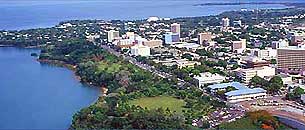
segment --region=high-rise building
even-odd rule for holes
[[[176,33],[179,34],[179,38],[180,36],[181,31],[180,28],[180,24],[176,23],[172,23],[174,24],[171,24],[171,31],[172,33]]]
[[[208,42],[211,42],[212,40],[212,34],[209,32],[204,32],[206,33],[202,33],[198,34],[198,42],[200,45],[204,44]]]
[[[277,55],[278,68],[280,71],[289,73],[291,72],[303,74],[304,71],[305,73],[305,45],[300,45],[298,46],[291,46],[284,48],[279,48],[277,49],[278,57]]]
[[[114,42],[112,41],[120,37],[119,35],[119,31],[114,30],[110,30],[109,32],[108,30],[108,42]]]
[[[222,19],[222,26],[225,27],[229,27],[230,25],[230,19],[226,17]]]

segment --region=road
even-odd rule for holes
[[[101,45],[99,46],[111,53],[118,57],[123,57],[124,59],[137,66],[152,73],[157,75],[163,78],[168,78],[172,76],[172,75],[167,73],[158,71],[159,70],[154,69],[154,67],[146,64],[143,64],[139,62],[134,58],[130,56],[122,54],[119,52],[113,49],[109,46],[105,45]],[[186,82],[180,79],[177,79],[181,82],[185,83]]]

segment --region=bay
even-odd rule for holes
[[[83,108],[88,106],[97,100],[99,93],[99,89],[86,86],[80,83],[75,77],[73,72],[65,68],[44,64],[40,64],[35,57],[31,57],[30,54],[34,52],[39,53],[39,49],[23,49],[11,47],[0,47],[0,123],[0,129],[67,129],[71,122],[73,114]]]

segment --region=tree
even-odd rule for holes
[[[267,91],[270,93],[275,93],[279,91],[283,86],[283,82],[281,78],[282,77],[276,76],[275,76],[271,78],[269,82],[269,86],[266,87]]]
[[[271,59],[270,63],[271,61],[271,64],[277,64],[277,63],[276,59]]]
[[[196,69],[193,69],[192,72],[194,76],[200,76],[200,70]]]
[[[223,60],[219,60],[217,64],[218,64],[218,66],[225,68],[227,67],[227,62]]]
[[[236,88],[232,86],[228,86],[226,89],[227,93],[228,92],[232,91],[237,90]]]
[[[187,59],[191,61],[193,57],[191,54],[186,53],[182,55],[182,59],[183,58]]]
[[[295,88],[293,92],[295,97],[299,97],[298,98],[303,94],[305,94],[304,89],[303,89],[299,87],[298,87],[296,88]]]
[[[265,85],[264,82],[266,82],[264,79],[256,75],[256,76],[253,77],[250,81],[250,85],[257,87],[255,86],[257,86],[261,87]]]

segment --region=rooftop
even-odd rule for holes
[[[218,89],[223,89],[228,87],[231,86],[239,90],[242,89],[247,89],[247,87],[242,84],[238,82],[232,82],[228,83],[216,84],[208,86],[208,88],[213,89],[211,90]]]
[[[251,89],[249,88],[245,88],[247,89],[243,89],[232,91],[225,93],[226,96],[234,96],[243,95],[252,94],[259,93],[263,93],[267,92],[267,91],[261,88],[255,88]]]
[[[238,82],[229,82],[231,83],[226,83],[211,85],[207,87],[213,90],[216,89],[224,89],[230,86],[231,86],[238,90],[236,90],[225,93],[226,96],[234,96],[243,95],[259,93],[264,93],[267,91],[261,88],[249,88],[242,84]]]
[[[178,44],[172,45],[172,46],[180,48],[188,48],[188,49],[192,48],[196,48],[200,47],[200,45],[195,43],[181,43],[183,44]]]
[[[193,78],[200,80],[204,80],[211,79],[209,80],[213,79],[217,79],[215,78],[220,79],[225,79],[225,77],[218,74],[214,74],[207,72],[205,73],[200,73],[200,76],[196,76]]]

